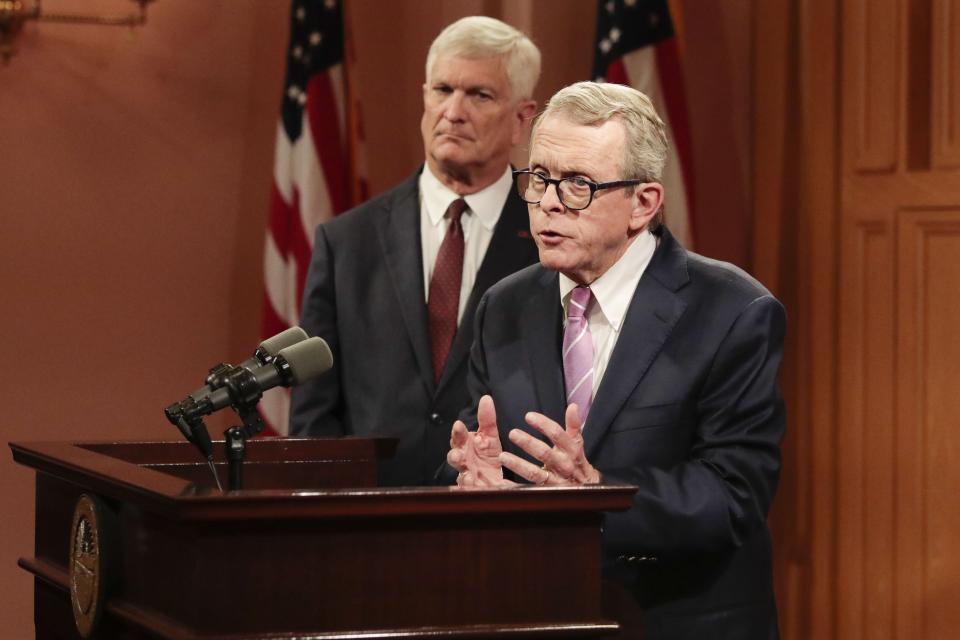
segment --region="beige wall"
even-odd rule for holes
[[[222,359],[240,358],[256,338],[259,324],[261,244],[270,180],[277,105],[281,89],[287,14],[286,4],[248,0],[163,0],[151,8],[147,28],[133,33],[119,28],[29,25],[18,56],[0,70],[0,270],[4,298],[0,327],[8,369],[0,386],[0,440],[121,439],[174,437],[160,410],[190,389],[207,368]],[[0,627],[4,638],[26,638],[32,629],[32,585],[15,560],[32,552],[32,474],[13,463],[7,449],[0,457]],[[88,7],[127,10],[127,3],[60,0],[43,5],[81,12]]]
[[[248,0],[160,0],[150,8],[149,24],[141,30],[45,25],[28,25],[18,57],[0,71],[0,280],[4,297],[0,322],[8,366],[0,387],[0,441],[171,438],[178,434],[162,420],[161,408],[193,387],[210,364],[246,357],[258,334],[261,288],[261,250],[271,177],[273,139],[283,75],[288,3]],[[590,69],[594,3],[586,0],[490,0],[385,2],[358,0],[349,7],[368,142],[370,184],[377,193],[410,173],[423,156],[418,133],[423,60],[430,39],[446,23],[472,12],[506,18],[531,32],[545,53],[539,100],[563,85],[587,77]],[[688,84],[701,205],[701,249],[747,265],[750,125],[750,0],[686,2]],[[27,574],[15,566],[17,556],[30,555],[33,530],[32,475],[0,455],[0,624],[4,637],[27,637],[32,627],[32,593]],[[46,0],[48,10],[127,10],[121,1]]]

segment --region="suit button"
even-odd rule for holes
[[[635,564],[654,563],[658,562],[658,558],[654,556],[621,555],[616,558],[617,562],[628,564]]]
[[[435,426],[441,426],[443,422],[441,416],[437,413],[432,413],[430,416],[430,422]]]

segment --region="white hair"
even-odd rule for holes
[[[530,99],[540,75],[541,57],[539,49],[524,33],[497,19],[481,16],[470,16],[461,19],[446,27],[431,44],[426,61],[426,80],[430,82],[433,65],[440,56],[459,56],[470,59],[499,57],[503,59],[505,71],[510,84],[514,100]]]
[[[575,124],[590,126],[600,125],[612,119],[617,119],[623,124],[625,131],[625,155],[622,166],[624,179],[638,178],[647,181],[660,182],[665,163],[668,145],[665,126],[648,97],[632,87],[609,83],[599,83],[584,81],[563,88],[550,98],[544,109],[535,122],[532,133],[534,137],[538,127],[547,117],[560,116]]]

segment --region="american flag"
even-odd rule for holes
[[[347,209],[351,202],[350,140],[344,66],[344,36],[342,6],[337,0],[293,0],[285,86],[275,151],[274,177],[264,259],[265,295],[262,335],[268,337],[298,323],[301,296],[310,260],[315,228],[318,224]],[[276,389],[265,394],[260,406],[265,421],[275,434],[285,435],[288,427],[289,395],[286,390]]]
[[[672,233],[689,249],[694,247],[694,209],[691,146],[682,71],[678,45],[668,0],[599,0],[594,55],[593,79],[632,86],[649,96],[666,125],[670,147],[662,181],[666,190],[665,219]]]

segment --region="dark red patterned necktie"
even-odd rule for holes
[[[439,250],[429,288],[428,303],[428,313],[435,380],[439,382],[456,330],[462,277],[464,250],[464,240],[461,217],[468,205],[462,198],[451,202],[445,214],[445,219],[449,219],[449,225]]]

